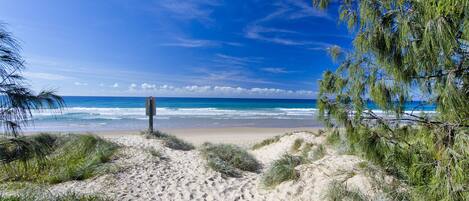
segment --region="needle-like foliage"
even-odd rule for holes
[[[18,43],[10,33],[6,30],[4,25],[0,23],[0,123],[3,129],[5,135],[17,137],[21,127],[27,125],[32,116],[32,111],[54,108],[52,109],[62,108],[64,104],[63,98],[55,94],[53,90],[48,90],[42,91],[36,94],[31,90],[29,85],[25,81],[21,74],[25,67],[25,62],[20,53],[20,47]]]
[[[335,72],[327,71],[320,82],[320,91],[318,103],[321,118],[332,128],[344,127],[343,131],[352,148],[384,167],[389,172],[406,181],[412,189],[414,198],[433,200],[469,200],[469,18],[469,0],[342,0],[338,1],[322,0],[312,0],[315,7],[326,9],[330,3],[340,4],[340,19],[347,24],[354,37],[354,48],[347,52],[337,47],[332,47],[329,51],[334,59],[341,63]],[[436,109],[436,113],[429,114],[424,112],[424,107],[432,104]],[[413,108],[406,108],[406,104],[415,100],[420,100]],[[375,109],[383,110],[383,114],[376,113]]]

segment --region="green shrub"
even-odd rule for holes
[[[48,192],[36,190],[24,190],[26,191],[22,191],[16,195],[10,195],[8,196],[0,195],[0,201],[107,201],[108,199],[95,195],[81,195],[76,193],[70,192],[63,194],[54,195]]]
[[[261,167],[259,162],[251,155],[243,149],[235,145],[227,144],[218,144],[204,143],[201,149],[201,152],[203,156],[207,161],[209,167],[216,171],[221,172],[224,176],[237,177],[242,176],[240,170],[253,172],[257,172]]]
[[[52,151],[54,145],[56,140],[56,136],[45,134],[40,134],[32,136],[24,137],[26,136],[15,138],[0,138],[0,162],[4,164],[9,163],[13,161],[20,161],[24,163],[28,162],[28,160],[33,158],[40,159],[44,159],[44,157]]]
[[[346,185],[337,181],[333,181],[330,185],[327,192],[326,196],[327,200],[332,201],[341,201],[345,200],[352,201],[365,201],[369,200],[364,194],[357,190],[351,190],[347,189]]]
[[[291,150],[291,152],[295,153],[296,151],[297,153],[303,143],[304,141],[304,139],[302,138],[297,138],[292,145]]]
[[[334,130],[330,132],[328,132],[326,139],[327,144],[333,145],[337,145],[341,140],[340,133],[338,130]]]
[[[264,186],[269,187],[273,187],[285,181],[291,180],[295,180],[299,177],[299,173],[295,170],[295,167],[301,164],[302,160],[301,157],[285,154],[279,159],[273,162],[273,163],[269,169],[264,174],[262,178],[262,182]]]
[[[190,143],[180,139],[172,135],[167,134],[160,131],[156,131],[152,133],[144,132],[143,134],[149,139],[158,139],[162,140],[164,145],[169,148],[177,150],[181,150],[186,151],[193,150],[195,147]]]
[[[4,181],[17,181],[19,182],[28,181],[36,183],[58,183],[71,180],[83,180],[105,172],[109,170],[109,166],[103,164],[109,161],[110,158],[118,147],[114,144],[92,135],[74,135],[74,134],[58,136],[42,134],[37,136],[32,136],[22,137],[18,139],[4,139],[0,141],[0,149],[4,150],[8,150],[7,153],[2,155],[2,163],[0,170],[0,177]],[[17,141],[28,142],[28,144],[19,143]],[[3,160],[5,156],[8,160]]]

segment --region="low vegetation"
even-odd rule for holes
[[[338,144],[341,140],[340,134],[338,130],[335,130],[331,132],[328,132],[326,139],[326,143],[330,145],[334,145]]]
[[[299,177],[299,173],[295,170],[295,167],[301,164],[302,160],[302,158],[298,156],[294,156],[289,154],[285,154],[279,159],[273,162],[272,166],[265,172],[262,178],[262,182],[265,187],[273,187],[285,181],[291,180],[295,180]]]
[[[79,135],[75,134],[61,135],[39,134],[41,135],[25,136],[17,138],[4,139],[0,139],[0,159],[1,163],[0,170],[0,179],[2,182],[21,182],[44,183],[52,184],[72,180],[83,180],[109,171],[112,166],[104,163],[108,162],[117,149],[117,145],[92,135]]]
[[[153,156],[157,158],[162,158],[163,156],[160,150],[157,150],[153,148],[149,148],[148,150],[147,148],[148,153],[149,153]]]
[[[164,145],[169,148],[177,150],[187,151],[192,150],[195,148],[192,144],[176,137],[172,135],[164,133],[160,131],[156,131],[152,133],[144,132],[142,133],[149,139],[158,139],[162,140]]]
[[[269,138],[266,139],[260,142],[253,145],[251,149],[255,150],[256,149],[262,148],[263,147],[277,142],[283,137],[289,135],[291,135],[291,133],[287,133],[285,134],[276,136]]]
[[[0,195],[0,201],[108,201],[109,199],[95,195],[82,195],[71,192],[66,193],[64,194],[54,195],[48,192],[46,192],[35,190],[26,190],[21,192],[16,195],[12,195],[6,196],[4,195]]]
[[[203,156],[207,161],[208,166],[214,170],[221,173],[225,176],[236,177],[241,177],[241,171],[245,171],[256,172],[260,169],[261,165],[254,157],[245,150],[235,145],[227,144],[218,144],[204,143],[201,148],[201,152]]]
[[[322,158],[326,155],[326,149],[324,145],[321,144],[319,145],[312,150],[313,151],[312,156],[313,154],[312,159],[313,161],[318,160]]]
[[[358,190],[352,189],[348,189],[346,185],[338,181],[332,181],[330,185],[327,192],[326,196],[326,200],[333,201],[341,201],[345,200],[352,201],[368,201],[369,199],[362,193]]]
[[[258,143],[254,144],[252,148],[253,150],[258,149],[271,144],[279,141],[282,136],[278,135],[280,136],[271,137],[273,138],[268,138]]]
[[[295,153],[298,152],[298,151],[304,142],[304,139],[302,138],[297,138],[294,142],[291,147],[291,152]]]
[[[301,150],[301,155],[300,155],[302,159],[302,163],[309,163],[310,161],[309,156],[310,158],[310,152],[312,151],[313,147],[315,144],[307,142],[308,143],[304,143],[303,148]]]

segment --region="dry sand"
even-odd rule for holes
[[[296,139],[301,138],[307,143],[313,143],[314,147],[324,143],[325,137],[314,133],[301,131],[282,137],[280,141],[249,152],[255,156],[264,166],[260,173],[244,172],[242,178],[225,178],[219,173],[208,168],[198,150],[186,151],[173,150],[163,146],[160,140],[147,139],[139,135],[102,135],[107,139],[123,146],[117,158],[112,162],[121,167],[118,172],[101,176],[83,181],[71,181],[49,187],[51,192],[60,192],[73,191],[86,194],[93,193],[104,195],[114,200],[254,200],[324,200],[329,184],[335,180],[345,183],[351,189],[358,189],[371,198],[375,197],[377,192],[370,179],[358,166],[363,160],[355,156],[338,154],[334,149],[328,148],[324,157],[316,161],[295,167],[300,174],[299,180],[285,182],[272,189],[266,189],[261,184],[262,172],[266,171],[271,163],[286,153],[290,152],[291,146]],[[284,132],[270,133],[260,129],[247,132],[244,134],[232,135],[232,131],[221,130],[216,133],[208,133],[202,128],[191,132],[183,130],[173,131],[177,136],[198,144],[204,141],[252,144],[260,139],[257,133],[261,133],[262,137],[277,135]],[[150,149],[157,150],[162,154],[163,158],[150,154]],[[194,132],[200,133],[195,136]]]
[[[315,132],[320,128],[269,128],[247,127],[233,127],[229,128],[202,128],[180,129],[161,129],[161,131],[174,135],[195,145],[200,145],[205,142],[220,143],[230,143],[245,147],[248,147],[264,139],[293,131],[306,131]],[[92,132],[92,134],[105,137],[110,137],[131,136],[140,135],[141,131],[135,130],[126,130],[122,131],[102,131]],[[25,134],[27,135],[37,134],[37,132],[30,132]]]

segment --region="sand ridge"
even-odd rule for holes
[[[369,180],[356,165],[364,161],[357,156],[339,155],[334,151],[328,149],[326,155],[321,159],[308,164],[301,165],[296,168],[300,174],[300,178],[296,181],[287,181],[272,189],[264,189],[261,184],[262,172],[266,171],[272,161],[277,159],[287,152],[295,139],[302,138],[306,143],[320,144],[324,142],[324,136],[316,136],[308,132],[295,132],[290,135],[283,136],[278,142],[250,151],[264,166],[260,173],[244,172],[241,178],[225,178],[219,173],[208,168],[198,150],[186,151],[173,150],[163,146],[160,140],[147,139],[142,136],[135,135],[131,136],[119,136],[105,137],[109,140],[123,146],[119,153],[117,159],[112,162],[121,167],[118,172],[101,176],[83,181],[71,181],[49,187],[51,192],[60,192],[73,191],[86,194],[93,193],[104,195],[114,200],[261,200],[324,200],[328,185],[334,180],[346,182],[348,186],[355,188],[371,196],[375,193]],[[151,154],[150,149],[159,151],[164,158],[157,157]]]

